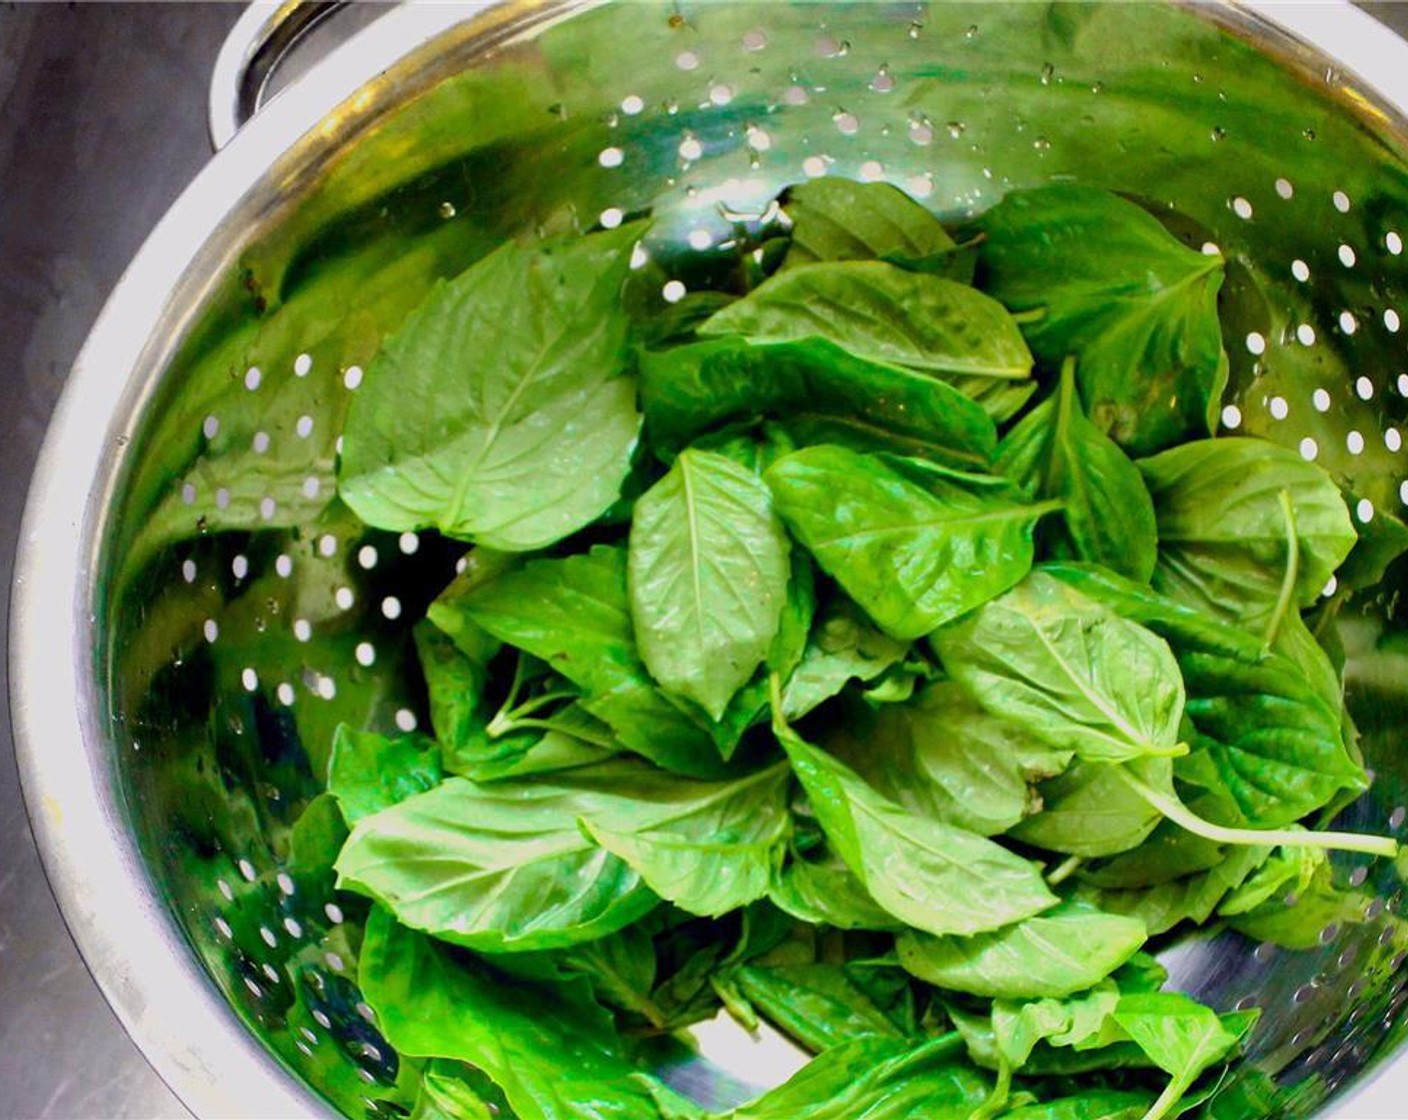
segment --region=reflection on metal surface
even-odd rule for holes
[[[812,174],[890,179],[952,219],[975,213],[1010,188],[1073,175],[1176,208],[1189,236],[1216,243],[1233,266],[1226,307],[1233,378],[1223,424],[1281,441],[1322,462],[1374,509],[1401,512],[1408,486],[1401,434],[1408,412],[1393,336],[1408,278],[1402,247],[1408,190],[1401,140],[1257,51],[1286,45],[1260,25],[1225,12],[1231,35],[1191,12],[1140,5],[701,5],[680,22],[666,4],[512,5],[462,27],[443,12],[395,12],[329,71],[334,90],[299,88],[242,132],[157,233],[95,332],[52,436],[26,525],[16,701],[30,791],[61,806],[69,828],[38,822],[70,918],[122,1015],[202,1110],[290,1116],[324,1107],[268,1054],[337,1107],[358,1114],[396,1078],[397,1060],[377,1034],[355,989],[357,900],[333,893],[326,868],[301,862],[293,829],[312,827],[331,731],[338,721],[390,731],[425,719],[406,671],[408,627],[453,570],[458,549],[427,534],[405,538],[363,529],[336,501],[332,475],[342,415],[381,339],[433,285],[509,238],[653,213],[646,252],[664,277],[698,234]],[[1272,952],[1228,935],[1183,945],[1170,958],[1176,981],[1215,1004],[1266,1008],[1251,1058],[1226,1087],[1273,1092],[1279,1116],[1306,1116],[1400,1041],[1401,881],[1390,863],[1339,862],[1337,884],[1354,905],[1311,948]],[[1408,708],[1408,680],[1369,669],[1404,629],[1395,587],[1346,608],[1371,637],[1351,648],[1350,704],[1379,784],[1344,814],[1345,827],[1402,829],[1408,774],[1395,735]],[[1161,44],[1158,57],[1113,49],[1133,39]]]

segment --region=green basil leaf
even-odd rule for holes
[[[949,478],[930,477],[923,486],[885,462],[836,447],[822,446],[801,450],[778,461],[765,474],[779,515],[819,564],[885,631],[903,640],[920,637],[1016,584],[1028,572],[1033,558],[1032,532],[1043,507],[1023,505],[1006,497],[981,493],[982,479],[966,487]]]
[[[540,726],[513,731],[497,737],[482,729],[468,736],[454,748],[442,748],[445,768],[449,772],[481,782],[543,774],[601,763],[624,752],[622,746],[606,725],[591,715],[578,700],[554,711],[548,719],[532,721]]]
[[[560,988],[545,990],[507,980],[471,957],[453,957],[425,936],[400,926],[385,910],[373,908],[360,957],[359,983],[385,1037],[402,1057],[451,1057],[480,1069],[500,1087],[518,1120],[638,1120],[653,1113],[653,1098],[642,1077],[625,1057],[607,1014]]]
[[[888,969],[900,979],[896,989],[904,995],[893,1006],[882,1005],[856,976],[852,965],[813,963],[800,965],[745,965],[733,975],[739,990],[762,1015],[814,1053],[867,1036],[906,1038],[913,1034],[913,999],[908,977],[896,968]]]
[[[1333,925],[1351,926],[1363,923],[1372,900],[1366,891],[1341,887],[1335,883],[1333,869],[1329,862],[1320,862],[1310,870],[1308,883],[1294,882],[1283,892],[1240,912],[1225,914],[1229,926],[1250,939],[1268,942],[1293,950],[1307,951],[1319,948],[1322,931]]]
[[[1358,521],[1356,542],[1335,575],[1339,587],[1351,591],[1371,588],[1383,581],[1387,568],[1408,550],[1408,527],[1403,521],[1381,509],[1376,509],[1368,522]],[[1353,495],[1346,495],[1346,507],[1359,504]]]
[[[1278,602],[1288,564],[1288,526],[1281,495],[1288,495],[1298,548],[1292,604],[1301,608],[1312,604],[1355,544],[1356,534],[1338,487],[1324,470],[1292,450],[1257,438],[1222,438],[1184,444],[1138,463],[1157,508],[1159,559],[1153,582],[1156,589],[1221,619],[1245,627],[1270,614]]]
[[[1162,821],[1162,815],[1129,787],[1112,764],[1095,762],[1076,762],[1069,770],[1039,786],[1042,810],[1017,824],[1010,832],[1015,839],[1048,850],[1089,859],[1104,857],[1138,848]],[[1168,759],[1148,758],[1129,764],[1152,784],[1163,786],[1172,780],[1172,769]]]
[[[459,772],[448,758],[480,732],[491,715],[484,700],[484,692],[488,682],[488,661],[499,648],[499,643],[485,633],[484,658],[479,661],[465,654],[449,635],[427,618],[420,621],[412,628],[417,656],[425,681],[429,704],[431,725],[446,754],[447,770]]]
[[[1003,1114],[1003,1120],[1142,1120],[1154,1099],[1152,1095],[1135,1091],[1107,1089],[1094,1089],[1070,1096],[1018,1108]]]
[[[786,682],[783,692],[783,712],[788,719],[798,719],[838,693],[852,680],[867,682],[874,680],[904,658],[909,648],[908,643],[891,638],[875,627],[856,604],[844,594],[836,593],[823,606],[809,635],[800,660],[790,674],[780,673]]]
[[[619,296],[639,228],[623,229],[531,249],[508,243],[432,293],[385,344],[349,409],[339,470],[339,495],[365,522],[391,531],[431,527],[513,552],[553,543],[586,525],[612,505],[629,468],[640,425],[631,381],[618,377],[625,365],[627,321]]]
[[[1150,580],[1157,558],[1155,511],[1137,466],[1080,411],[1071,362],[1064,363],[1056,394],[1021,419],[1000,444],[995,464],[997,471],[1021,483],[1036,497],[1061,500],[1064,532],[1057,537],[1059,551],[1087,561],[1096,562],[1142,583]]]
[[[1269,848],[1237,845],[1229,847],[1223,860],[1209,870],[1148,887],[1123,890],[1102,890],[1081,886],[1076,894],[1106,911],[1137,918],[1143,921],[1151,937],[1165,933],[1186,921],[1200,925],[1206,922],[1226,895],[1247,878],[1268,856]],[[1315,926],[1317,936],[1322,926]]]
[[[368,815],[389,807],[437,786],[443,777],[438,747],[434,741],[422,735],[385,736],[374,732],[358,732],[342,724],[336,731],[329,767],[328,790],[334,794],[349,825]]]
[[[1032,864],[990,840],[906,810],[875,791],[844,764],[809,745],[784,724],[777,725],[776,732],[809,799],[811,807],[836,852],[882,908],[916,928],[935,934],[971,934],[998,928],[1047,909],[1057,902]]]
[[[1223,277],[1223,258],[1188,249],[1138,206],[1100,189],[1068,183],[1012,192],[980,218],[980,276],[984,288],[1014,312],[1042,311],[1040,317],[1023,325],[1026,339],[1039,358],[1053,366],[1074,354],[1081,395],[1096,426],[1136,454],[1157,450],[1192,432],[1207,432],[1228,376],[1217,311],[1217,296]]]
[[[1059,749],[1068,749],[1086,761],[1124,761],[1145,756],[1184,753],[1177,739],[1184,698],[1182,679],[1168,645],[1153,633],[1127,621],[1044,572],[1034,572],[1019,586],[930,637],[949,675],[960,682],[979,703]]]
[[[1075,1047],[1089,1049],[1097,1045],[1119,1001],[1120,989],[1115,980],[1105,979],[1082,993],[1065,997],[1049,997],[1022,1001],[995,999],[991,1010],[994,1039],[999,1052],[1015,1070],[1025,1064],[1039,1042],[1054,1047]]]
[[[821,856],[793,854],[768,896],[774,904],[799,921],[849,930],[886,930],[903,928],[903,923],[876,902],[859,878],[840,858],[828,849]]]
[[[992,998],[1021,998],[1064,997],[1095,985],[1126,962],[1146,941],[1145,927],[1139,920],[1105,913],[1081,902],[1063,902],[1057,907],[998,930],[969,937],[932,937],[916,932],[902,934],[897,941],[900,963],[914,975],[941,988]]]
[[[986,836],[1004,832],[1040,808],[1031,784],[1062,772],[1070,762],[1071,753],[1046,746],[1027,733],[980,708],[955,682],[940,682],[927,686],[911,704],[887,705],[876,713],[858,704],[822,744],[880,792],[907,809]]]
[[[922,259],[952,251],[958,247],[937,219],[925,208],[892,185],[884,183],[863,183],[836,177],[825,177],[791,186],[782,197],[782,207],[793,224],[790,246],[782,267],[789,268],[820,261],[877,260],[893,254]]]
[[[956,1035],[945,1035],[919,1043],[881,1037],[865,1037],[822,1052],[780,1087],[727,1114],[727,1120],[852,1120],[862,1116],[867,1120],[910,1120],[921,1115],[929,1120],[965,1120],[986,1096],[990,1088],[985,1078],[960,1062],[961,1042]]]
[[[986,467],[997,444],[995,425],[982,406],[938,376],[863,359],[821,339],[809,339],[791,343],[756,345],[740,337],[725,337],[640,355],[640,393],[652,446],[664,453],[678,451],[698,434],[724,421],[767,415],[782,417],[786,428],[798,414],[875,432],[874,438],[899,437],[915,442],[925,456],[959,467]]]
[[[472,1078],[484,1079],[482,1075],[461,1064],[437,1059],[429,1062],[421,1075],[418,1093],[409,1120],[496,1120],[499,1105],[495,1103],[493,1108],[478,1087],[471,1083]],[[494,1096],[503,1097],[495,1091]]]
[[[1234,917],[1249,913],[1269,902],[1282,903],[1288,895],[1300,896],[1316,882],[1317,872],[1326,864],[1327,856],[1323,850],[1302,847],[1278,850],[1237,888],[1229,893],[1216,910],[1219,916]]]
[[[629,538],[628,583],[635,634],[641,657],[654,678],[669,691],[695,701],[717,721],[730,699],[764,660],[778,630],[789,578],[788,539],[772,510],[770,492],[757,475],[719,454],[691,449],[681,454],[667,475],[638,500]]]
[[[718,775],[722,764],[701,711],[696,718],[656,689],[636,648],[627,594],[627,556],[625,548],[598,546],[588,552],[559,559],[535,559],[473,588],[455,601],[458,610],[473,623],[500,640],[533,654],[585,692],[584,710],[610,726],[624,745],[670,770],[702,777]]]
[[[1072,1076],[1096,1071],[1148,1067],[1149,1060],[1138,1047],[1128,1042],[1116,1042],[1084,1049],[1075,1049],[1069,1046],[1057,1047],[1038,1041],[1022,1065],[1021,1073],[1026,1076]],[[952,1003],[944,1008],[963,1038],[971,1060],[981,1068],[1000,1071],[1004,1068],[1011,1069],[1011,1063],[999,1047],[990,1014],[973,1012]]]
[[[962,283],[935,276],[909,272],[878,260],[811,264],[778,272],[742,299],[717,312],[697,329],[702,336],[740,335],[755,343],[784,343],[815,339],[831,342],[863,360],[950,374],[1025,379],[1030,375],[1032,359],[1016,323],[998,301]]]

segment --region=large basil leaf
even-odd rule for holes
[[[591,1003],[558,986],[548,990],[511,981],[470,957],[454,957],[425,936],[400,926],[385,909],[373,908],[360,955],[359,984],[388,1042],[404,1057],[446,1057],[463,1061],[483,1071],[499,1086],[519,1120],[639,1120],[655,1110],[647,1079],[625,1058],[608,1016]]]
[[[1160,992],[1123,995],[1114,1014],[1114,1021],[1160,1068],[1171,1075],[1171,1082],[1146,1115],[1151,1120],[1172,1114],[1174,1107],[1204,1070],[1230,1056],[1256,1022],[1259,1011],[1221,1015],[1179,993]]]
[[[847,766],[805,742],[785,724],[776,723],[776,732],[833,848],[881,907],[918,929],[938,935],[977,933],[1007,925],[1051,907],[1056,902],[1034,865],[988,839],[906,810],[873,790]]]
[[[668,690],[698,703],[717,721],[731,698],[762,662],[777,633],[789,582],[788,541],[772,509],[769,491],[757,475],[720,454],[692,449],[681,454],[667,475],[637,501],[629,538],[628,584],[635,635],[641,657],[655,679]]]
[[[1016,584],[1029,571],[1033,556],[1032,532],[1045,507],[1025,505],[998,493],[984,493],[984,479],[963,486],[956,475],[930,476],[923,485],[885,462],[832,446],[818,446],[793,453],[774,464],[765,475],[779,515],[821,566],[886,631],[902,640],[920,637]]]
[[[640,355],[640,392],[651,443],[660,452],[677,451],[698,434],[726,420],[764,415],[783,416],[789,429],[800,422],[843,424],[882,441],[893,435],[911,441],[924,456],[958,467],[986,467],[998,441],[994,424],[981,405],[945,381],[928,373],[865,360],[821,339],[809,339],[792,343],[759,345],[738,337],[712,339],[663,351],[647,351]]]
[[[1040,785],[1042,811],[1025,819],[1012,829],[1013,837],[1031,845],[1087,859],[1109,856],[1136,848],[1146,840],[1162,819],[1161,814],[1130,788],[1113,764],[1097,762],[1078,762],[1065,773]],[[1172,769],[1167,758],[1149,758],[1130,763],[1153,784],[1161,787],[1172,781]]]
[[[877,1002],[874,983],[867,983],[866,968],[855,964],[812,963],[795,965],[744,965],[732,977],[742,995],[767,1019],[815,1053],[868,1035],[903,1039],[914,1034],[914,1010],[909,978],[895,966],[870,966],[894,974],[890,1001]]]
[[[909,648],[908,643],[892,638],[876,628],[853,601],[843,594],[837,593],[822,607],[808,636],[802,656],[790,673],[779,671],[786,683],[783,692],[783,713],[789,719],[797,719],[840,692],[850,680],[872,681],[904,658]]]
[[[911,703],[870,710],[858,703],[823,745],[850,766],[881,793],[910,810],[986,836],[1004,832],[1039,809],[1041,802],[1031,787],[1034,782],[1061,773],[1070,762],[1071,752],[1054,749],[975,704],[953,681],[930,684]]]
[[[555,948],[590,940],[629,925],[655,904],[657,894],[706,913],[721,913],[763,896],[780,865],[789,823],[784,800],[787,772],[782,764],[735,782],[707,783],[674,777],[630,759],[538,777],[480,785],[460,778],[359,821],[336,863],[341,886],[364,893],[390,907],[405,924],[484,952]]]
[[[594,520],[614,501],[627,472],[640,425],[631,382],[619,376],[626,362],[627,317],[618,298],[639,228],[627,228],[529,249],[510,242],[433,292],[382,349],[349,409],[339,470],[339,495],[366,523],[393,531],[427,527],[508,550],[527,550],[557,541]]]
[[[1104,913],[1082,902],[1064,902],[1055,908],[996,931],[969,937],[932,937],[916,932],[903,933],[896,942],[901,964],[914,975],[941,988],[994,998],[1064,997],[1093,986],[1120,967],[1141,948],[1147,937],[1142,921]]]
[[[1053,366],[1074,354],[1080,389],[1092,420],[1118,443],[1136,453],[1154,452],[1190,432],[1208,432],[1228,374],[1217,311],[1217,294],[1223,278],[1223,258],[1189,250],[1139,207],[1103,190],[1069,183],[1012,192],[980,218],[980,283],[1012,311],[1042,313],[1024,324],[1026,339],[1040,359]]]
[[[946,669],[984,707],[1023,727],[1054,747],[1070,750],[1086,761],[1122,761],[1148,756],[1184,753],[1177,739],[1185,691],[1169,645],[1149,631],[1126,620],[1045,573],[1034,572],[1018,586],[930,638]]]
[[[984,1077],[961,1062],[961,1042],[956,1035],[944,1035],[919,1043],[877,1036],[862,1038],[822,1052],[780,1087],[727,1114],[726,1120],[870,1120],[909,1120],[920,1116],[933,1120],[965,1120],[984,1099],[990,1087]]]
[[[1338,487],[1322,468],[1306,461],[1294,450],[1252,438],[1222,438],[1183,444],[1139,463],[1157,512],[1160,553],[1153,583],[1159,590],[1222,619],[1245,626],[1271,613],[1281,596],[1292,539],[1298,543],[1292,606],[1310,606],[1355,544],[1356,534]],[[1292,537],[1282,497],[1288,498],[1294,529]]]
[[[950,253],[958,247],[937,219],[926,209],[891,184],[865,183],[830,176],[791,186],[783,196],[783,209],[793,223],[791,242],[783,265],[784,269],[819,261],[876,260],[892,257],[923,259]]]
[[[1023,379],[1031,373],[1032,357],[1014,320],[998,301],[964,284],[937,276],[913,273],[877,260],[811,264],[781,271],[740,300],[719,311],[697,329],[702,336],[739,335],[755,343],[784,343],[815,339],[828,341],[864,360],[948,374]]]
[[[457,611],[488,633],[539,658],[586,693],[582,708],[611,727],[622,744],[668,769],[700,777],[717,776],[722,764],[701,711],[696,718],[656,688],[635,646],[627,588],[627,554],[625,548],[598,546],[588,552],[561,558],[532,560],[475,587],[454,600]]]
[[[336,731],[329,765],[328,788],[337,798],[342,812],[349,825],[364,817],[435,787],[443,778],[439,752],[435,742],[422,735],[386,736],[372,732],[360,732],[341,724]]]
[[[1000,443],[995,466],[998,471],[1026,486],[1037,497],[1062,500],[1062,531],[1056,534],[1057,551],[1099,564],[1143,583],[1152,576],[1157,558],[1155,509],[1136,465],[1079,410],[1072,363],[1065,362],[1055,395],[1027,414]]]

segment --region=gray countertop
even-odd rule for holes
[[[241,11],[236,3],[0,5],[0,374],[6,391],[0,426],[0,584],[8,587],[25,489],[48,418],[68,370],[109,290],[160,216],[210,156],[204,121],[207,79],[222,39]],[[9,734],[7,691],[0,690],[0,1120],[110,1120],[188,1117],[188,1113],[150,1070],[110,1012],[70,941],[44,879],[23,807]],[[1408,32],[1408,3],[1364,5],[1400,33]],[[8,603],[0,596],[0,634],[8,628]]]

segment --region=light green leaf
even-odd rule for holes
[[[428,527],[507,550],[529,550],[559,540],[595,519],[617,498],[640,427],[631,382],[618,376],[624,367],[627,319],[618,297],[639,228],[622,230],[528,249],[510,242],[433,292],[383,348],[349,410],[339,471],[339,493],[366,523],[394,531]]]
[[[1223,277],[1223,258],[1187,248],[1139,207],[1109,192],[1071,182],[1012,192],[978,220],[985,239],[978,248],[986,289],[1014,312],[1042,312],[1024,325],[1024,335],[1038,357],[1053,367],[1071,355],[1076,357],[1078,383],[1092,421],[1121,445],[1139,454],[1157,450],[1190,433],[1207,433],[1228,375],[1217,311],[1217,296]]]
[[[836,593],[823,606],[809,635],[800,661],[790,675],[784,672],[783,711],[788,719],[798,719],[826,700],[836,695],[852,680],[867,682],[875,679],[891,666],[902,660],[908,651],[908,643],[891,638],[875,627],[854,602],[845,595]]]
[[[1048,850],[1089,859],[1110,856],[1136,848],[1146,840],[1162,819],[1161,814],[1130,788],[1113,764],[1097,762],[1077,762],[1066,772],[1040,786],[1042,811],[1017,824],[1012,830],[1014,839]],[[1154,785],[1163,786],[1172,781],[1172,766],[1167,758],[1148,758],[1129,764]]]
[[[900,961],[912,974],[939,987],[992,998],[1018,998],[1065,997],[1095,985],[1127,961],[1148,938],[1142,921],[1104,913],[1083,903],[1065,902],[1050,910],[998,930],[969,937],[932,937],[916,932],[902,934],[897,942]]]
[[[1178,738],[1185,691],[1169,645],[1149,631],[1127,621],[1049,575],[1036,571],[1017,587],[930,638],[947,671],[984,706],[1058,748],[1071,750],[1086,761],[1122,761],[1150,755],[1184,754]]]
[[[765,475],[779,515],[819,564],[888,633],[903,640],[920,637],[1016,584],[1028,572],[1033,558],[1032,532],[1043,507],[1025,505],[991,489],[991,480],[975,477],[965,485],[960,475],[930,473],[921,484],[916,473],[874,458],[829,445],[795,451],[772,466]]]
[[[894,255],[910,258],[925,258],[949,252],[958,247],[937,219],[926,209],[892,185],[884,183],[862,183],[838,177],[825,177],[792,186],[783,197],[783,209],[793,223],[791,242],[783,267],[790,268],[819,261],[878,260]]]
[[[978,933],[1007,925],[1051,907],[1056,902],[1034,865],[988,839],[906,810],[874,790],[844,764],[809,745],[784,724],[775,723],[776,733],[834,850],[882,908],[916,928],[938,935]]]
[[[789,570],[787,538],[772,509],[770,492],[757,475],[720,454],[692,449],[681,454],[668,474],[637,501],[629,538],[628,585],[636,640],[645,665],[666,690],[695,701],[717,721],[732,697],[764,660],[777,632],[787,590]]]
[[[997,471],[1026,486],[1034,497],[1062,500],[1061,521],[1064,531],[1056,534],[1058,552],[1100,564],[1140,582],[1148,582],[1158,558],[1154,506],[1138,469],[1113,442],[1082,414],[1077,397],[1072,362],[1064,363],[1056,394],[1026,415],[1001,442],[995,464]]]
[[[435,787],[443,777],[438,747],[434,741],[422,735],[385,736],[374,732],[361,732],[340,724],[336,732],[329,766],[328,789],[334,794],[349,825],[364,817]]]
[[[839,857],[827,849],[821,856],[793,854],[768,896],[778,907],[799,921],[841,929],[887,930],[903,928],[903,923],[878,904],[861,881]]]

